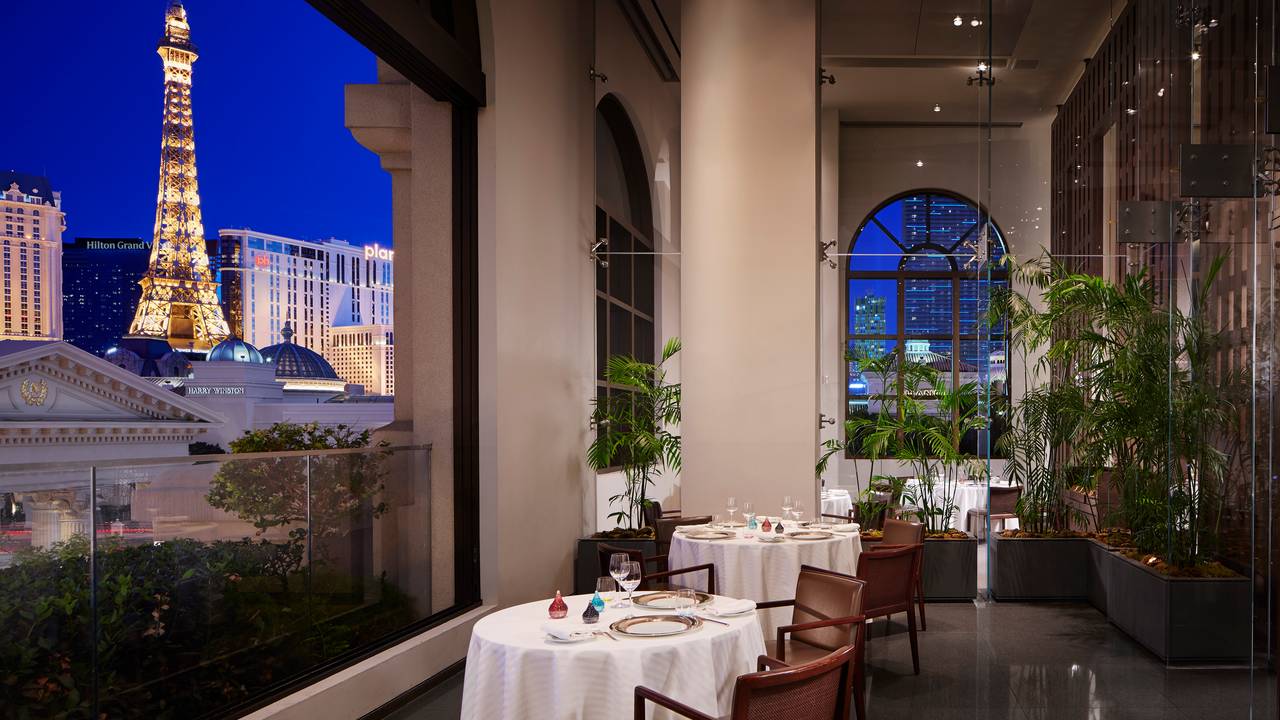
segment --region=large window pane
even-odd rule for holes
[[[898,331],[898,284],[896,280],[872,280],[852,279],[847,282],[848,314],[848,334],[853,335],[896,335]]]
[[[953,304],[953,281],[949,278],[943,279],[908,279],[904,281],[903,306],[903,320],[905,333],[912,335],[936,335],[951,336],[953,332],[954,311]]]

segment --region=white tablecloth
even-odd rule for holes
[[[608,630],[608,625],[633,611],[606,607],[597,625],[581,625],[580,616],[591,596],[582,595],[565,598],[570,613],[565,620],[548,621],[549,599],[508,608],[482,618],[474,627],[467,656],[461,717],[466,720],[498,720],[510,718],[565,719],[632,718],[634,686],[644,685],[717,718],[730,712],[734,682],[739,675],[756,671],[756,658],[766,651],[754,614],[720,619],[730,626],[706,622],[697,630],[678,636],[659,638],[619,638],[618,642],[603,637],[572,644],[550,642],[539,628],[546,622],[563,623],[588,629]],[[661,709],[651,717],[668,718],[674,716]]]
[[[852,575],[856,572],[857,560],[862,548],[859,533],[837,534],[833,538],[813,541],[789,540],[774,544],[763,543],[754,538],[745,538],[746,530],[738,529],[736,539],[716,540],[692,540],[677,532],[673,537],[668,556],[669,567],[673,569],[709,563],[715,566],[717,592],[725,596],[763,601],[793,598],[801,565],[808,565]],[[777,608],[756,612],[766,638],[776,637],[776,627],[790,623],[792,608]],[[691,584],[702,587],[706,573],[690,574]]]
[[[968,531],[967,520],[970,509],[986,509],[988,501],[988,487],[984,484],[971,484],[964,482],[960,482],[956,485],[953,501],[957,508],[950,520],[949,527]],[[936,481],[933,488],[933,503],[936,508],[943,504],[943,485],[942,481]],[[918,492],[920,481],[916,479],[912,479],[907,482],[904,494]],[[1008,487],[1007,483],[993,482],[991,486],[1002,487]],[[1008,527],[1016,527],[1016,521],[1010,521]]]
[[[852,502],[848,490],[833,489],[835,490],[823,491],[821,497],[821,512],[825,515],[838,515],[847,517],[852,509]],[[823,522],[833,522],[832,518],[823,518]]]

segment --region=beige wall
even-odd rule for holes
[[[687,514],[721,512],[727,494],[756,503],[759,510],[776,509],[785,493],[816,498],[812,470],[817,439],[816,261],[817,213],[816,3],[810,1],[685,0],[682,18],[683,293],[682,305],[684,404],[682,435],[684,442],[683,511]]]
[[[919,188],[946,189],[988,206],[995,221],[1005,235],[1011,254],[1031,259],[1049,244],[1050,116],[1045,116],[1016,128],[992,128],[989,159],[981,150],[987,129],[977,128],[842,127],[839,134],[839,221],[838,230],[840,251],[845,254],[860,224],[877,205],[897,193]],[[821,268],[824,364],[842,358],[845,316],[844,273],[849,258],[841,257],[837,269]],[[833,407],[842,419],[845,387],[842,366],[833,382],[823,384],[823,407]],[[839,485],[856,486],[854,461],[839,460]],[[865,483],[868,473],[865,461],[860,476]],[[995,462],[992,471],[999,474],[1001,463]],[[925,167],[915,167],[916,160],[923,160]],[[1015,394],[1021,383],[1014,381]]]

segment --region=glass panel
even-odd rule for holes
[[[850,279],[847,283],[848,313],[848,333],[852,335],[896,335],[898,331],[898,282],[894,280],[876,280]]]
[[[609,304],[609,356],[626,355],[631,355],[635,352],[632,343],[632,314],[624,308],[611,302]]]
[[[901,247],[885,233],[881,226],[873,222],[867,222],[857,236],[850,251],[849,270],[854,272],[867,271],[892,271],[898,268],[902,251]],[[899,205],[895,202],[890,208]]]
[[[634,267],[635,296],[634,303],[637,311],[651,317],[654,317],[654,300],[655,286],[654,271],[656,259],[653,255],[633,255],[632,260]],[[648,248],[636,237],[633,246],[635,253],[650,252]]]
[[[611,297],[629,305],[633,302],[632,291],[632,258],[631,253],[633,249],[630,233],[617,222],[610,218],[610,240],[607,250],[608,268]]]
[[[949,277],[945,279],[908,279],[904,281],[903,298],[903,318],[905,333],[912,335],[938,335],[949,337],[953,336],[954,309],[953,304],[954,293],[953,282]]]
[[[636,315],[635,320],[635,357],[642,362],[655,363],[654,332],[653,323]]]

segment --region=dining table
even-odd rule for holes
[[[988,487],[986,483],[961,480],[955,482],[952,499],[955,509],[948,521],[948,527],[967,531],[967,520],[971,509],[985,509],[988,505]],[[945,489],[942,480],[936,480],[931,490],[932,502],[935,508],[943,505],[945,498]],[[919,497],[922,491],[920,478],[910,478],[904,487],[904,497]],[[991,482],[991,487],[1010,487],[1009,483],[993,478]],[[1016,521],[1010,521],[1009,527],[1016,527]]]
[[[855,529],[845,532],[818,529],[815,534],[826,535],[810,539],[799,539],[794,536],[739,527],[723,528],[702,528],[698,526],[685,526],[674,532],[667,558],[668,566],[672,569],[710,563],[715,566],[716,591],[732,597],[748,598],[759,602],[794,598],[801,565],[806,565],[852,575],[856,573],[858,558],[862,551],[861,534]],[[757,611],[757,616],[765,638],[775,638],[777,626],[790,624],[792,609],[784,607]],[[688,582],[705,590],[705,573],[698,573]],[[726,536],[712,539],[705,536],[717,532]],[[784,530],[793,532],[802,528],[787,527],[784,519]],[[762,535],[776,541],[763,542]],[[703,533],[698,530],[710,530],[715,532]]]
[[[842,488],[822,489],[820,498],[821,510],[824,519],[831,519],[826,516],[835,516],[848,517],[852,509],[852,499],[848,490]]]
[[[693,610],[697,626],[680,634],[656,637],[634,637],[614,629],[615,623],[675,612],[640,607],[616,608],[609,603],[595,624],[585,624],[580,617],[593,596],[577,595],[563,598],[569,609],[565,619],[549,620],[550,598],[514,606],[489,614],[475,624],[466,658],[461,717],[465,720],[633,718],[634,687],[644,685],[713,717],[729,715],[736,677],[756,670],[757,658],[766,652],[755,609],[735,616],[720,615],[716,609],[734,601],[721,595],[703,598],[707,605]],[[652,705],[654,719],[678,717]],[[558,641],[547,629],[571,638]]]

